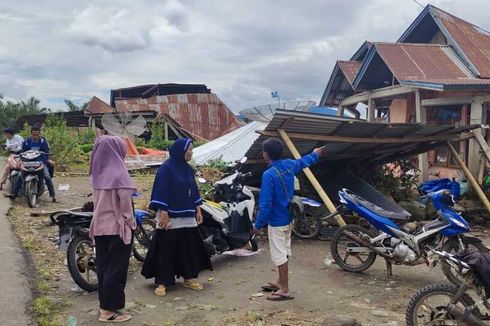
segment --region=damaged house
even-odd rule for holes
[[[337,61],[321,100],[320,106],[330,106],[338,108],[338,115],[343,115],[345,109],[359,118],[362,114],[356,109],[359,103],[367,104],[366,119],[371,122],[386,122],[387,128],[394,123],[413,123],[414,132],[423,124],[465,126],[472,124],[489,124],[487,111],[490,106],[490,34],[485,30],[429,4],[402,34],[397,42],[365,42],[349,60]],[[427,179],[429,174],[445,177],[459,176],[456,163],[446,145],[419,156],[419,165],[423,178]],[[475,139],[460,143],[459,148],[460,155],[475,177],[483,165],[481,161],[480,148]]]
[[[86,115],[94,120],[94,125],[103,113],[114,112],[128,112],[134,115],[143,115],[148,122],[162,121],[172,138],[185,136],[198,140],[212,140],[237,129],[240,125],[236,117],[224,103],[204,85],[182,84],[151,84],[111,90],[110,105],[93,96],[85,111]]]

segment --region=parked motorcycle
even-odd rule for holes
[[[96,255],[95,248],[95,244],[89,236],[89,228],[93,215],[93,211],[82,211],[82,208],[77,210],[69,210],[56,212],[50,215],[51,220],[53,225],[58,225],[59,229],[59,249],[67,252],[67,263],[70,274],[75,283],[81,288],[88,292],[96,291],[98,288],[95,259]],[[134,208],[134,214],[137,226],[134,232],[133,244],[132,251],[135,258],[140,261],[144,261],[153,236],[156,228],[156,224],[152,215],[148,212]]]
[[[420,223],[406,223],[399,214],[387,211],[369,202],[344,188],[339,194],[341,202],[345,208],[358,214],[366,220],[373,228],[367,229],[357,225],[348,225],[338,229],[331,242],[331,251],[333,259],[342,269],[352,272],[361,272],[369,268],[374,262],[377,255],[385,258],[390,275],[392,264],[407,265],[412,266],[424,263],[433,268],[437,262],[431,254],[433,249],[440,249],[450,253],[455,252],[473,247],[479,250],[487,250],[479,238],[465,236],[464,233],[470,232],[470,226],[464,218],[451,208],[455,201],[447,189],[428,194],[438,212],[438,218],[426,224]],[[454,284],[458,284],[462,281],[444,260],[441,266],[446,277]],[[396,219],[402,219],[396,223]]]
[[[437,255],[457,273],[462,281],[458,286],[445,284],[432,284],[418,291],[411,299],[407,308],[406,315],[406,326],[438,325],[490,325],[490,304],[483,280],[476,273],[467,263],[444,251],[440,251],[434,250],[433,252]],[[479,299],[476,303],[473,298],[468,293],[471,288],[476,293]],[[485,313],[480,312],[480,308],[486,309]]]
[[[32,208],[37,206],[39,198],[44,191],[44,164],[41,160],[41,156],[48,154],[41,151],[35,150],[29,150],[19,154],[21,160],[20,165],[21,176],[23,180],[23,187],[28,206]]]
[[[203,238],[206,249],[209,255],[220,254],[226,251],[244,247],[249,244],[253,251],[258,251],[258,246],[255,237],[251,235],[253,216],[255,208],[255,198],[253,193],[248,187],[243,185],[244,179],[251,176],[251,173],[242,174],[241,172],[235,171],[235,172],[214,183],[213,198],[221,201],[219,202],[204,200],[201,209],[203,216],[203,223],[198,227]],[[200,183],[208,182],[203,178],[197,178]]]

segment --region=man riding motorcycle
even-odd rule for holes
[[[24,140],[20,135],[15,135],[13,128],[6,128],[3,130],[6,140],[5,147],[8,152],[12,155],[19,154],[22,150],[22,144]],[[3,186],[6,182],[8,178],[13,167],[6,163],[0,182],[0,190],[2,190]]]
[[[41,136],[41,131],[39,126],[33,126],[31,129],[31,136],[23,142],[22,147],[22,152],[30,150],[36,150],[45,153],[41,155],[41,160],[44,164],[43,176],[51,198],[53,202],[56,202],[56,198],[54,186],[51,177],[49,169],[50,164],[47,153],[49,153],[49,145],[46,139]],[[12,190],[12,193],[8,196],[12,199],[16,198],[22,186],[22,178],[18,178]]]

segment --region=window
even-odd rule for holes
[[[458,167],[458,164],[455,158],[446,146],[442,146],[437,148],[436,148],[434,152],[435,152],[434,165],[438,166],[449,167]],[[460,153],[459,152],[460,157],[462,157],[464,162],[464,156]],[[457,145],[456,148],[458,147]]]

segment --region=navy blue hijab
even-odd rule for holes
[[[153,187],[150,204],[150,209],[168,211],[170,217],[194,217],[196,206],[201,205],[202,201],[197,186],[192,168],[185,159],[185,154],[192,143],[192,139],[183,138],[179,138],[170,146],[169,150],[170,158],[164,162],[157,172]]]

